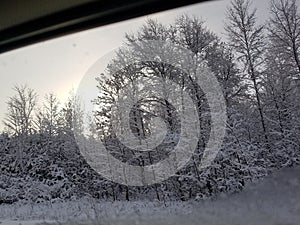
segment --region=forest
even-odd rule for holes
[[[228,7],[224,27],[225,39],[209,30],[204,20],[186,15],[181,15],[171,24],[165,25],[154,19],[147,20],[137,33],[127,33],[124,37],[124,47],[118,50],[116,56],[107,66],[105,71],[99,71],[94,82],[100,93],[93,99],[94,110],[90,114],[86,113],[78,95],[73,91],[66,102],[62,103],[53,92],[40,99],[37,92],[24,84],[19,84],[13,87],[14,95],[7,99],[7,113],[3,122],[4,128],[0,136],[0,204],[11,204],[15,202],[31,202],[36,203],[78,199],[85,197],[111,201],[124,200],[156,200],[161,201],[176,200],[181,201],[205,199],[241,191],[246,185],[279,169],[299,165],[300,159],[300,13],[295,0],[270,0],[269,19],[262,24],[257,23],[256,11],[248,0],[234,0]],[[124,87],[131,85],[133,93],[138,93],[140,87],[134,83],[140,79],[147,80],[155,85],[156,79],[169,80],[177,84],[178,90],[186,92],[191,98],[196,107],[200,133],[196,148],[189,162],[174,175],[158,183],[142,186],[134,186],[119,184],[103,177],[87,162],[78,145],[78,136],[90,145],[100,140],[113,156],[123,162],[141,166],[150,165],[166,158],[180,141],[181,129],[184,121],[180,119],[175,106],[166,98],[151,96],[139,100],[131,107],[129,115],[129,130],[137,140],[144,140],[153,134],[152,118],[161,118],[167,129],[166,136],[158,146],[151,152],[136,151],[124,145],[119,139],[114,129],[118,115],[114,114],[113,106],[120,100],[120,92]],[[208,142],[212,125],[210,108],[206,95],[197,83],[196,69],[202,71],[207,67],[218,80],[226,106],[226,133],[219,151],[211,164],[199,170],[199,165]],[[174,61],[181,61],[179,48],[174,49],[173,46],[179,46],[193,53],[193,68],[185,71],[164,62],[164,57],[172,55]],[[146,44],[150,41],[167,42],[173,45],[162,44],[156,62],[142,60],[144,51],[151,51]],[[179,98],[178,105],[185,106]]]

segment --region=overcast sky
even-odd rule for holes
[[[0,55],[0,80],[1,84],[0,93],[0,120],[2,120],[6,111],[6,102],[8,97],[12,95],[12,87],[16,84],[26,84],[37,91],[41,100],[46,93],[53,92],[63,101],[67,98],[69,92],[72,88],[76,89],[82,78],[91,65],[104,55],[116,48],[121,46],[124,39],[125,32],[134,32],[139,29],[147,18],[155,18],[159,21],[166,24],[173,22],[176,17],[182,14],[194,15],[205,20],[207,27],[220,35],[224,32],[223,28],[225,17],[226,7],[230,4],[230,0],[221,0],[211,2],[198,4],[173,10],[163,12],[135,19],[86,31],[41,43],[6,53]],[[252,5],[257,8],[257,15],[261,24],[268,18],[269,0],[254,0]],[[3,126],[1,121],[0,129]]]

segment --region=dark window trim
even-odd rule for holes
[[[153,13],[188,5],[190,4],[207,1],[205,0],[124,0],[102,0],[104,1],[99,1],[87,3],[86,4],[62,11],[9,28],[0,31],[0,53],[2,53],[18,48],[53,38],[68,34],[117,22]]]

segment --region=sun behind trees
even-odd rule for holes
[[[173,24],[164,25],[155,20],[147,20],[137,33],[125,35],[126,47],[120,49],[105,71],[99,71],[95,84],[99,89],[99,93],[94,100],[96,110],[89,116],[90,126],[84,127],[84,114],[77,96],[72,95],[65,104],[61,104],[54,94],[47,95],[40,107],[37,103],[37,93],[26,86],[15,86],[15,96],[9,98],[7,116],[4,122],[8,133],[1,136],[0,152],[7,158],[1,165],[7,180],[12,173],[28,186],[22,175],[28,174],[30,182],[48,187],[50,191],[40,191],[40,197],[35,198],[29,193],[20,193],[21,198],[9,194],[5,199],[33,201],[41,201],[87,196],[102,199],[122,200],[141,199],[196,199],[214,196],[224,192],[235,192],[242,189],[248,183],[265,175],[274,169],[299,164],[300,154],[300,88],[299,83],[300,71],[299,60],[300,38],[300,13],[294,0],[275,0],[270,2],[270,19],[263,24],[258,24],[255,11],[248,0],[234,0],[228,9],[224,28],[228,39],[226,42],[206,27],[205,22],[197,18],[185,15],[179,16]],[[199,116],[201,134],[197,149],[188,165],[181,170],[173,177],[161,183],[145,187],[128,187],[111,182],[96,174],[81,156],[73,136],[74,130],[85,135],[87,143],[100,138],[115,156],[134,164],[150,164],[164,157],[176,142],[176,135],[180,135],[180,123],[177,119],[176,112],[168,102],[151,96],[135,104],[130,114],[131,121],[130,128],[135,136],[143,139],[151,135],[150,121],[152,117],[161,117],[167,125],[170,136],[174,137],[173,142],[162,145],[159,154],[138,154],[119,145],[113,130],[111,108],[117,100],[120,89],[140,77],[171,79],[176,80],[182,90],[190,90],[196,103]],[[140,57],[141,41],[159,40],[172,42],[188,49],[194,53],[195,59],[204,62],[216,76],[221,86],[227,106],[227,133],[221,150],[212,165],[207,169],[199,171],[198,166],[210,132],[210,122],[209,109],[205,95],[195,83],[195,71],[189,71],[184,77],[179,70],[163,63],[144,62],[122,67],[129,58]]]

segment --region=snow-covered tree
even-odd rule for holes
[[[50,93],[45,96],[42,108],[39,110],[36,116],[36,122],[39,132],[39,133],[49,135],[47,136],[51,137],[58,134],[60,129],[62,129],[62,122],[60,104],[56,96],[52,93]]]
[[[250,83],[249,87],[251,87],[250,93],[252,92],[254,96],[254,100],[257,107],[258,113],[260,118],[260,122],[262,130],[262,135],[267,148],[269,148],[269,143],[265,117],[263,109],[263,103],[261,97],[262,63],[263,65],[263,53],[265,44],[264,41],[264,26],[257,25],[256,10],[251,10],[250,0],[233,0],[231,5],[228,9],[227,14],[227,22],[225,28],[231,45],[234,49],[237,54],[238,60],[243,63],[244,70],[248,76]]]
[[[300,42],[300,14],[297,5],[296,0],[271,0],[271,16],[270,20],[268,24],[270,36],[272,43],[277,45],[275,47],[284,53],[286,58],[292,59],[291,61],[295,68],[295,74],[298,79],[300,78],[300,60],[299,56]]]
[[[12,134],[18,136],[22,135],[26,136],[33,132],[34,124],[33,125],[34,117],[34,112],[37,102],[37,95],[35,91],[25,85],[16,85],[13,89],[15,93],[13,97],[10,97],[7,103],[7,114],[5,119],[4,124]]]

